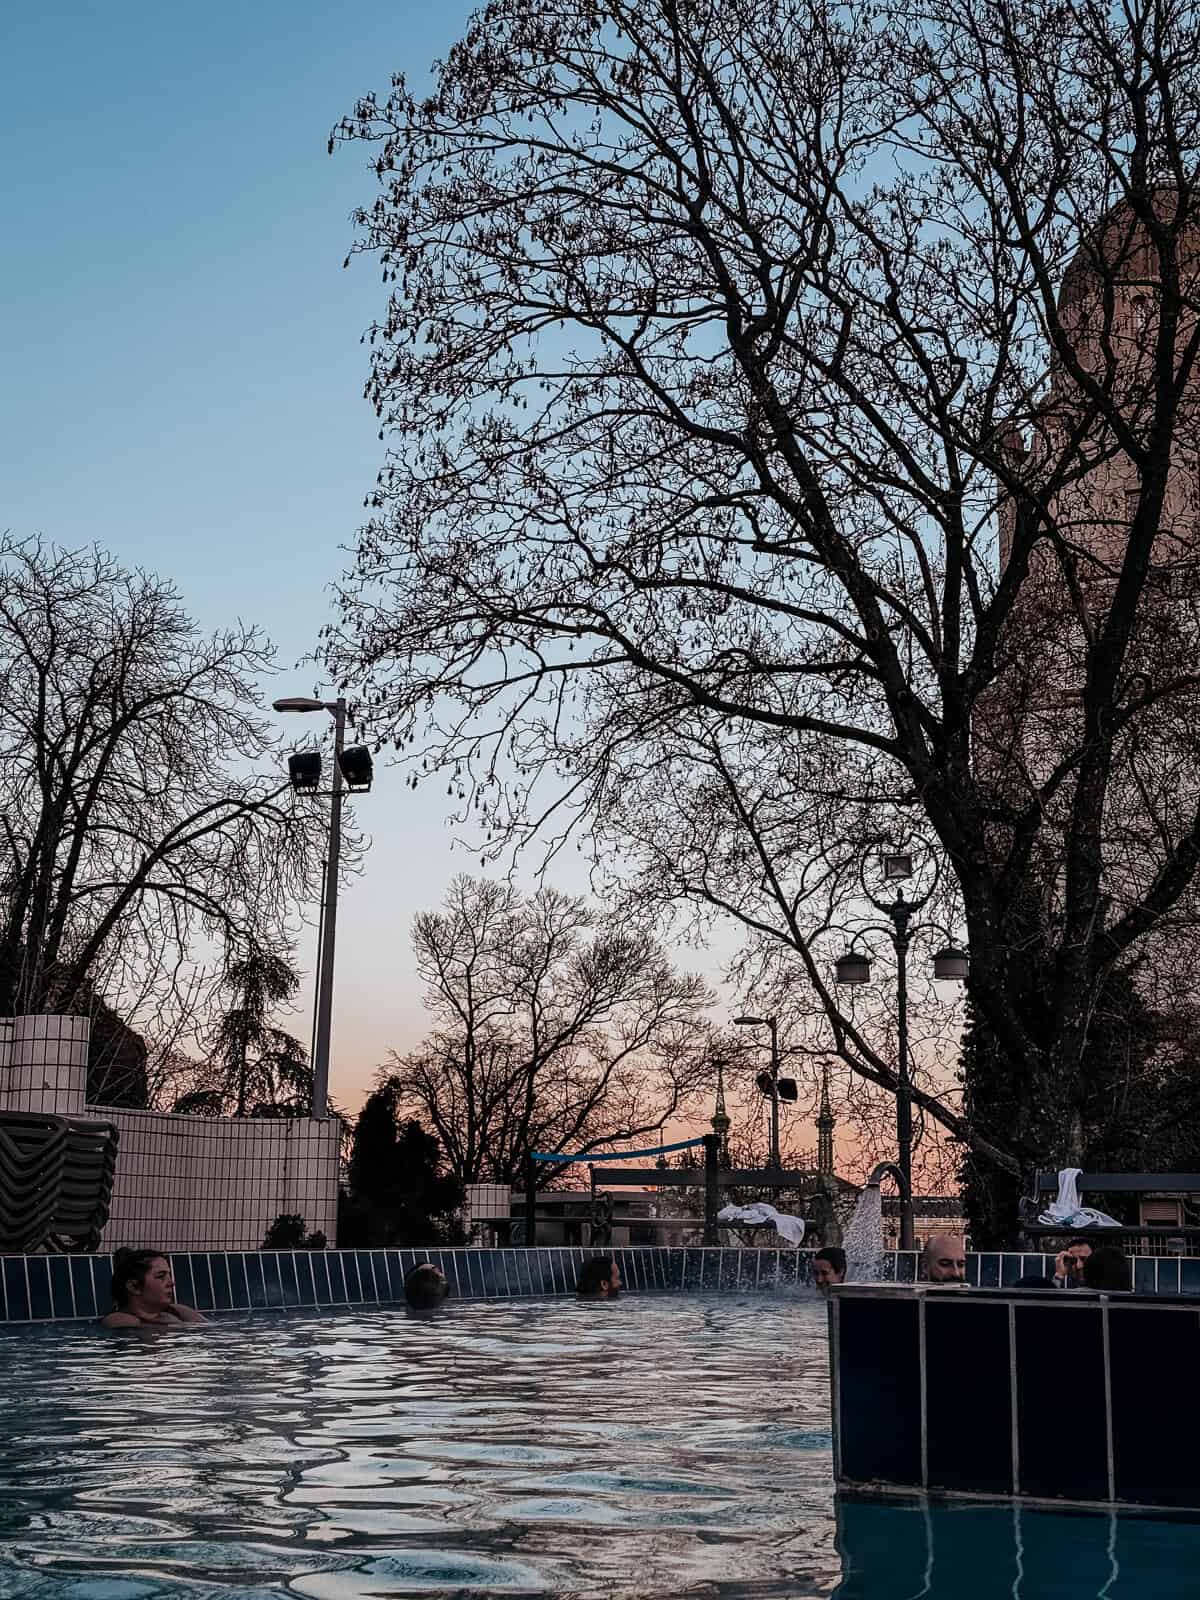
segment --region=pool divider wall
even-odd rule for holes
[[[617,1259],[626,1288],[633,1293],[763,1293],[809,1283],[812,1251],[787,1248],[616,1247],[607,1252],[582,1248],[484,1249],[466,1248],[439,1250],[170,1252],[180,1300],[210,1311],[386,1304],[402,1299],[403,1276],[419,1260],[442,1264],[458,1299],[495,1299],[572,1294],[580,1264],[592,1254],[610,1253]],[[85,1256],[0,1256],[0,1323],[92,1319],[110,1308],[111,1257],[100,1254]],[[967,1256],[968,1280],[978,1286],[1011,1282],[1022,1273],[1052,1270],[1051,1256],[986,1254]],[[1149,1284],[1148,1292],[1174,1295],[1194,1284],[1200,1293],[1200,1259],[1138,1259],[1134,1263],[1140,1287]],[[911,1282],[916,1273],[916,1255],[889,1253],[885,1260],[885,1278]]]
[[[1090,1293],[851,1285],[836,1291],[830,1302],[835,1470],[841,1488],[1147,1509],[1200,1511],[1200,1386],[1200,1299]]]

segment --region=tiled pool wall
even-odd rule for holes
[[[591,1255],[610,1254],[617,1260],[625,1287],[633,1293],[766,1293],[809,1282],[812,1252],[791,1249],[619,1247],[606,1251],[577,1248],[235,1252],[170,1253],[179,1299],[206,1312],[386,1304],[402,1300],[404,1275],[420,1261],[441,1265],[458,1299],[502,1299],[573,1294],[579,1268]],[[18,1323],[95,1318],[111,1309],[111,1257],[100,1254],[69,1256],[0,1256],[0,1322]],[[1200,1258],[1135,1258],[1135,1288],[1145,1293],[1200,1293]],[[967,1257],[967,1280],[980,1287],[1011,1285],[1023,1273],[1053,1272],[1053,1255],[986,1253]],[[884,1279],[905,1282],[916,1278],[916,1254],[887,1253]]]

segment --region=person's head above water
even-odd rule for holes
[[[930,1237],[922,1252],[920,1261],[922,1278],[929,1283],[965,1283],[965,1243],[962,1236],[948,1233],[939,1233]]]
[[[835,1246],[828,1246],[817,1251],[812,1260],[812,1279],[814,1286],[826,1293],[834,1285],[845,1281],[847,1266],[847,1258],[844,1250]]]
[[[431,1263],[420,1263],[410,1270],[404,1280],[405,1301],[410,1309],[420,1311],[434,1310],[442,1305],[449,1292],[448,1280],[439,1268]]]
[[[1122,1249],[1113,1245],[1102,1245],[1092,1251],[1083,1263],[1082,1276],[1083,1286],[1090,1289],[1104,1291],[1128,1291],[1132,1289],[1131,1269],[1129,1260]]]
[[[577,1294],[580,1299],[592,1300],[613,1298],[618,1295],[621,1287],[620,1271],[616,1262],[609,1256],[597,1256],[585,1262],[579,1273],[577,1281]]]
[[[173,1275],[169,1260],[162,1253],[152,1250],[123,1249],[116,1251],[113,1260],[111,1293],[115,1310],[130,1312],[135,1315],[152,1318],[175,1301],[175,1289]]]

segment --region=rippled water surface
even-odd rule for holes
[[[193,1332],[119,1337],[93,1328],[0,1331],[0,1600],[154,1600],[158,1597],[294,1596],[328,1600],[394,1596],[735,1597],[757,1600],[1174,1600],[1200,1596],[1200,1527],[1143,1519],[1056,1515],[995,1507],[833,1501],[824,1307],[810,1298],[626,1299],[609,1306],[556,1301],[456,1305],[436,1321],[409,1320],[401,1310],[229,1320]]]
[[[402,1310],[242,1319],[188,1332],[133,1337],[59,1328],[0,1334],[0,1596],[133,1600],[162,1595],[297,1595],[321,1600],[428,1594],[626,1596],[831,1594],[837,1583],[824,1306],[807,1299],[628,1299],[606,1306],[560,1301],[460,1304],[433,1321],[408,1319]]]

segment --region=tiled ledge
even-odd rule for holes
[[[608,1253],[617,1259],[626,1288],[635,1293],[765,1292],[808,1282],[811,1252],[788,1249],[646,1248],[596,1250],[573,1248],[331,1251],[323,1252],[203,1252],[170,1254],[180,1299],[205,1311],[226,1311],[385,1304],[403,1300],[403,1276],[419,1261],[432,1261],[444,1270],[458,1299],[503,1299],[572,1294],[581,1263],[593,1254]],[[0,1256],[0,1324],[95,1318],[111,1309],[111,1258],[100,1254],[88,1256]],[[1200,1293],[1200,1258],[1135,1258],[1135,1288],[1144,1293]],[[1024,1273],[1053,1271],[1051,1255],[988,1254],[968,1257],[968,1281],[983,1287],[1011,1284]],[[916,1256],[887,1254],[884,1277],[911,1282],[916,1273]]]
[[[204,1311],[224,1311],[385,1304],[403,1300],[403,1277],[417,1262],[434,1262],[447,1274],[454,1297],[465,1299],[509,1299],[573,1294],[579,1268],[591,1255],[610,1254],[618,1261],[625,1286],[635,1293],[754,1291],[807,1280],[810,1251],[700,1248],[615,1248],[606,1252],[574,1248],[422,1250],[234,1252],[169,1253],[179,1299]],[[92,1318],[111,1310],[111,1257],[100,1256],[0,1256],[0,1323]]]
[[[1141,1294],[1200,1295],[1200,1257],[1171,1257],[1135,1256],[1130,1258],[1134,1273],[1133,1290]],[[967,1255],[967,1282],[979,1287],[1009,1287],[1025,1274],[1054,1275],[1055,1254],[987,1252]],[[884,1276],[886,1281],[911,1282],[916,1280],[918,1255],[913,1252],[886,1252]]]

